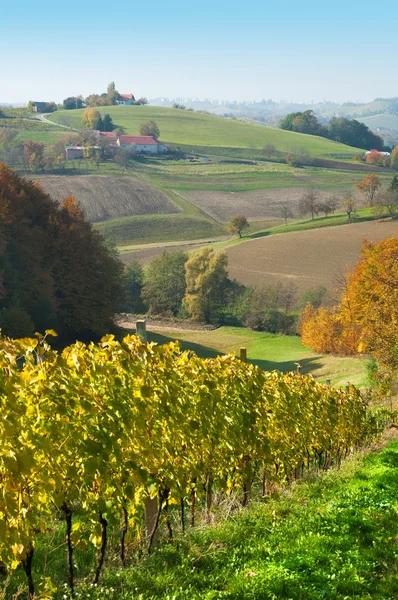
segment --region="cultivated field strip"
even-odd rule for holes
[[[213,218],[221,222],[227,222],[233,215],[244,214],[248,219],[253,221],[268,218],[281,218],[281,203],[288,203],[294,215],[298,217],[298,206],[300,198],[305,191],[305,188],[299,187],[287,187],[285,188],[262,189],[244,192],[238,192],[232,191],[228,192],[214,191],[184,191],[184,197]],[[321,201],[331,195],[331,191],[317,190]]]
[[[180,208],[176,205],[162,192],[146,183],[132,177],[90,176],[40,176],[39,181],[41,186],[51,197],[60,202],[66,197],[73,195],[80,204],[88,221],[94,222],[129,216],[157,214],[171,214],[181,212]]]
[[[374,242],[397,235],[398,223],[394,221],[362,223],[351,224],[330,228],[325,228],[260,238],[230,247],[226,250],[229,260],[229,276],[246,285],[255,285],[259,287],[280,281],[285,284],[292,282],[302,292],[312,287],[323,285],[333,294],[337,291],[342,277],[356,265],[364,239]]]

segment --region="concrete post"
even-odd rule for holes
[[[136,333],[141,339],[143,343],[147,343],[147,338],[146,321],[145,319],[141,319],[136,321]]]

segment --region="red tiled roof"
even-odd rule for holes
[[[157,145],[158,143],[153,137],[149,136],[138,136],[124,135],[120,135],[119,138],[120,144],[125,145]]]
[[[117,135],[116,132],[100,132],[100,136],[102,136],[111,139],[117,139]]]
[[[129,100],[133,98],[133,94],[119,94],[119,97],[125,99],[125,100]]]

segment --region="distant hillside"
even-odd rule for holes
[[[349,157],[359,150],[320,137],[305,135],[230,119],[190,111],[168,108],[162,108],[150,106],[113,106],[104,108],[103,111],[109,113],[117,127],[123,127],[128,134],[137,134],[140,124],[151,119],[155,120],[160,129],[160,139],[176,147],[180,146],[186,151],[195,150],[195,146],[202,153],[222,155],[224,149],[235,149],[242,150],[242,155],[246,156],[249,148],[260,149],[266,144],[274,144],[281,153],[288,153],[298,149],[306,149],[313,157],[324,157],[335,154]],[[49,118],[55,122],[67,124],[75,128],[82,127],[81,120],[84,109],[67,111],[61,110],[51,114]]]
[[[232,116],[264,123],[266,125],[277,127],[280,119],[290,112],[302,112],[309,109],[313,110],[317,115],[326,121],[333,116],[345,117],[358,120],[366,124],[371,130],[382,135],[388,143],[398,143],[398,97],[386,99],[379,98],[367,103],[358,103],[348,102],[341,104],[328,101],[308,104],[287,102],[275,102],[271,100],[263,100],[259,102],[225,102],[219,103],[215,101],[183,100],[184,104],[197,110],[205,110],[216,115]],[[151,100],[152,106],[171,106],[171,100],[159,98]]]
[[[173,214],[181,212],[180,208],[173,203],[164,193],[146,183],[132,177],[92,176],[40,176],[39,181],[42,188],[56,200],[60,202],[66,197],[73,195],[80,204],[88,221],[95,222],[124,217],[160,214]]]

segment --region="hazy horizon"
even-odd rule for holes
[[[390,50],[395,34],[395,19],[398,15],[398,6],[391,0],[386,0],[378,14],[370,3],[336,1],[331,9],[311,0],[299,3],[289,0],[280,5],[254,2],[246,12],[233,3],[214,5],[208,0],[194,7],[171,0],[168,4],[155,0],[151,4],[123,5],[112,7],[108,3],[89,0],[77,7],[56,6],[45,0],[37,13],[26,0],[3,7],[0,25],[0,102],[13,103],[40,100],[61,102],[66,96],[104,92],[110,80],[121,93],[133,92],[136,96],[209,98],[240,101],[269,99],[308,104],[312,102],[370,102],[376,97],[393,97],[398,95],[398,89],[394,79],[396,52]]]

